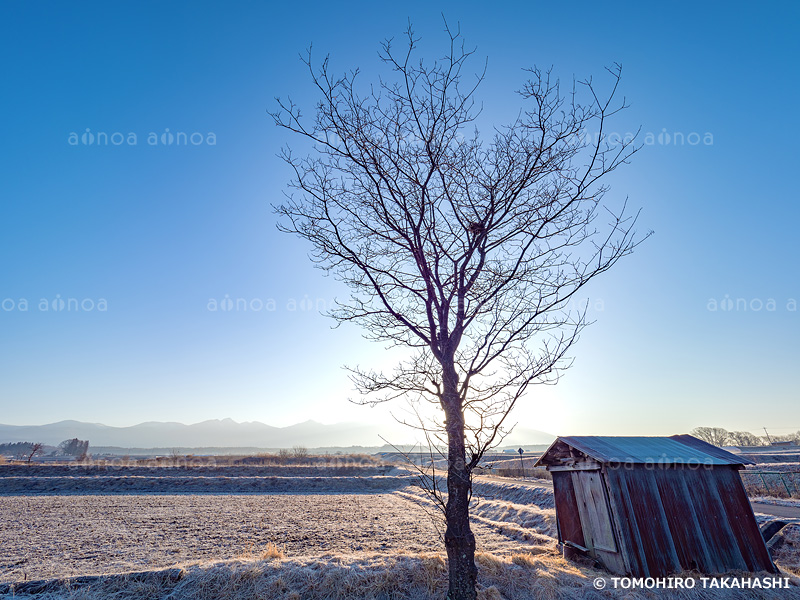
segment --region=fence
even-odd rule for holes
[[[742,470],[741,474],[748,493],[758,493],[763,490],[767,495],[785,495],[789,497],[796,496],[800,496],[800,471],[762,471]]]

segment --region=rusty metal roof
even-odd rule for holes
[[[689,435],[676,435],[671,437],[623,437],[601,436],[571,436],[559,437],[540,458],[536,464],[548,464],[548,455],[562,442],[601,463],[713,465],[745,465],[754,463],[746,458],[738,456]]]

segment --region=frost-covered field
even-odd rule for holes
[[[0,495],[75,494],[214,494],[345,493],[391,491],[412,482],[408,472],[388,466],[333,465],[329,466],[232,466],[148,467],[103,465],[75,466],[55,465],[0,465]]]
[[[0,477],[0,495],[26,495],[145,494],[228,494],[357,493],[390,491],[411,483],[410,476],[381,476],[369,477],[347,476],[298,477],[286,476],[213,476],[172,475],[168,476],[131,476],[109,477],[76,476],[60,477]]]
[[[316,555],[439,551],[442,547],[436,521],[426,512],[427,504],[412,493],[383,494],[236,495],[170,495],[12,496],[0,497],[0,582],[155,569],[186,562],[256,557],[271,543],[283,549],[288,557]],[[548,538],[536,538],[537,529],[502,534],[492,523],[500,517],[502,503],[487,501],[485,521],[475,523],[481,549],[506,552],[539,545]],[[535,524],[540,531],[551,531],[552,513],[546,511]]]
[[[185,473],[160,471],[111,473],[45,470],[27,476],[9,472],[5,482],[0,482],[0,536],[0,598],[35,598],[39,600],[105,600],[112,597],[130,600],[254,600],[258,598],[289,600],[402,598],[406,600],[443,599],[447,582],[440,519],[424,493],[399,472],[357,471],[362,477],[333,472],[325,479],[306,471],[296,477],[276,477],[276,473],[232,470]],[[800,599],[800,588],[757,593],[730,591],[724,594],[698,590],[660,593],[593,589],[594,578],[608,575],[587,564],[567,562],[557,553],[552,489],[480,478],[473,485],[472,525],[477,538],[480,600],[591,599],[655,600]],[[775,560],[791,575],[800,574],[800,526],[789,526]],[[248,489],[254,477],[265,490],[280,480],[280,493],[254,493]],[[185,493],[195,486],[235,490],[240,493]],[[360,480],[362,493],[352,493]],[[103,491],[80,494],[86,488]],[[145,493],[155,487],[161,493]]]

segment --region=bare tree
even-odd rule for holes
[[[730,433],[723,428],[715,427],[698,427],[689,432],[694,436],[713,445],[720,447],[726,445],[732,441]]]
[[[736,446],[757,446],[764,445],[763,441],[759,436],[747,431],[732,431],[728,433],[729,441]]]
[[[349,286],[352,294],[328,313],[339,323],[354,322],[365,328],[367,338],[411,350],[391,374],[351,368],[355,385],[369,403],[401,398],[411,399],[420,410],[420,424],[432,449],[441,438],[447,457],[446,495],[432,485],[445,514],[450,599],[476,598],[475,539],[468,522],[472,472],[487,449],[499,443],[508,432],[507,415],[533,383],[553,383],[570,362],[566,354],[587,322],[584,311],[568,305],[591,280],[609,269],[641,241],[632,229],[637,216],[627,216],[623,202],[616,210],[605,204],[603,178],[637,151],[631,138],[610,140],[606,135],[607,119],[626,105],[614,99],[621,71],[619,66],[611,67],[609,92],[601,95],[591,80],[575,83],[566,95],[550,72],[532,68],[520,93],[525,107],[510,125],[496,129],[485,142],[474,125],[480,113],[474,97],[484,73],[469,81],[463,70],[473,51],[466,50],[460,36],[448,29],[449,53],[432,64],[414,59],[418,40],[409,27],[404,50],[398,53],[388,40],[379,55],[392,77],[362,89],[357,70],[341,76],[332,75],[327,58],[317,67],[309,54],[304,60],[320,96],[315,118],[308,123],[292,100],[279,100],[274,122],[314,143],[311,155],[297,158],[288,148],[281,154],[294,173],[287,201],[275,209],[282,218],[279,228],[310,241],[313,261]],[[436,409],[430,417],[424,401]]]
[[[26,460],[29,466],[33,457],[38,455],[42,453],[44,447],[44,443],[32,443],[29,450],[29,453]]]
[[[85,459],[88,453],[89,442],[85,440],[81,440],[77,438],[66,440],[60,443],[58,447],[60,451],[67,455],[72,456],[79,460]]]

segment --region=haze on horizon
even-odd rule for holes
[[[797,67],[797,5],[728,4],[723,12],[710,5],[542,6],[516,2],[487,10],[479,3],[400,6],[314,4],[300,20],[293,6],[146,3],[135,6],[5,3],[0,9],[0,41],[8,61],[3,109],[8,116],[2,159],[6,167],[0,216],[0,422],[18,426],[71,419],[124,427],[145,421],[197,422],[225,418],[284,426],[305,421],[391,424],[402,403],[369,409],[346,401],[354,393],[342,364],[391,367],[394,354],[364,340],[356,327],[336,328],[318,312],[346,291],[311,266],[303,243],[277,232],[270,204],[280,201],[290,173],[275,155],[288,140],[267,116],[276,96],[290,95],[309,113],[316,98],[297,55],[312,43],[319,57],[330,52],[333,71],[361,67],[366,80],[382,72],[375,54],[382,39],[400,35],[410,19],[431,55],[438,56],[443,42],[441,13],[459,24],[468,44],[477,46],[475,71],[488,56],[482,124],[502,124],[515,114],[524,67],[552,65],[563,82],[592,75],[601,81],[604,65],[623,63],[622,91],[631,105],[614,132],[622,136],[641,128],[642,151],[610,181],[612,195],[627,195],[655,236],[591,287],[586,299],[591,325],[574,349],[575,363],[557,386],[535,387],[512,417],[522,427],[566,435],[669,435],[704,425],[757,432],[764,426],[779,434],[800,429],[798,390],[798,200],[792,176],[798,160]]]
[[[324,424],[311,420],[285,427],[276,427],[256,421],[239,423],[230,419],[214,419],[188,424],[173,422],[145,422],[125,427],[112,427],[97,423],[87,423],[70,420],[34,426],[16,426],[0,423],[0,443],[27,442],[31,440],[55,446],[64,440],[76,438],[88,441],[90,448],[101,449],[110,447],[125,448],[194,448],[201,449],[220,448],[260,448],[267,449],[303,447],[311,449],[360,447],[365,448],[427,446],[427,440],[412,429],[399,425],[379,425],[354,422],[348,423]],[[498,445],[504,447],[548,445],[555,439],[554,435],[528,428],[518,427]]]

